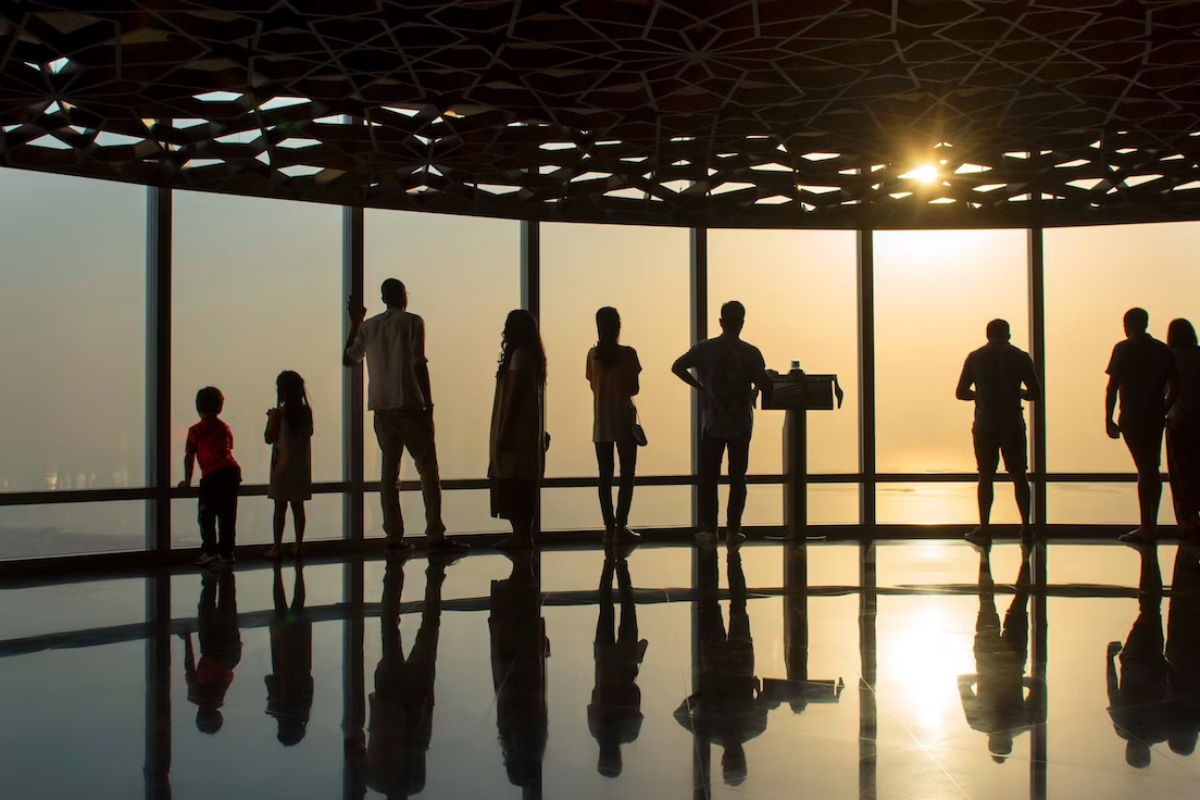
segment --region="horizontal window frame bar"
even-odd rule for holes
[[[0,492],[0,507],[65,504],[91,502],[151,500],[157,496],[155,489],[149,487],[92,489],[51,491]],[[1043,476],[1035,473],[1027,473],[1031,481],[1044,480],[1049,484],[1094,483],[1136,483],[1136,473],[1096,472],[1051,472]],[[978,478],[977,473],[957,472],[953,473],[879,473],[872,477],[875,484],[916,483],[951,483],[974,484]],[[807,476],[809,484],[860,485],[868,481],[861,473],[818,473]],[[679,475],[637,476],[634,483],[638,486],[693,486],[697,483],[695,476]],[[542,480],[542,489],[597,488],[598,478],[590,477],[549,477]],[[442,479],[443,491],[487,490],[490,484],[487,478]],[[352,489],[349,481],[313,483],[313,494],[330,494],[347,493]],[[756,474],[747,476],[748,485],[783,485],[787,477],[779,474]],[[242,484],[238,496],[248,497],[266,496],[268,488],[266,484]],[[198,494],[198,487],[181,488],[173,487],[169,494],[171,499],[196,498]],[[420,491],[420,482],[404,480],[400,484],[401,491]],[[364,491],[378,493],[381,485],[377,480],[364,483]],[[1002,483],[1012,481],[1006,473],[997,473],[996,481]],[[728,483],[728,476],[721,476],[721,483]]]

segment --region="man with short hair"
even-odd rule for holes
[[[399,501],[398,481],[402,453],[407,448],[419,473],[426,515],[426,533],[432,549],[465,550],[467,545],[448,539],[441,515],[441,494],[432,411],[433,407],[425,345],[425,330],[422,318],[407,311],[407,291],[402,281],[389,277],[381,286],[382,300],[387,307],[384,312],[364,321],[367,310],[348,301],[350,329],[342,361],[348,368],[365,357],[369,374],[368,406],[374,413],[374,427],[382,455],[380,500],[389,550],[406,550],[412,546],[403,541],[404,526]]]
[[[1157,516],[1162,489],[1160,466],[1166,411],[1167,388],[1175,373],[1174,357],[1169,347],[1148,333],[1148,311],[1135,307],[1127,311],[1123,320],[1126,339],[1115,344],[1106,372],[1109,376],[1106,392],[1106,432],[1112,440],[1123,436],[1136,466],[1140,519],[1140,527],[1119,536],[1120,541],[1133,545],[1153,543],[1156,539]],[[1120,412],[1117,422],[1112,420],[1119,396]]]
[[[759,349],[739,338],[745,319],[745,307],[734,299],[722,305],[720,315],[721,335],[698,343],[673,363],[672,370],[677,377],[702,393],[702,434],[700,446],[698,483],[699,527],[696,537],[698,543],[707,545],[716,543],[718,510],[717,485],[723,453],[728,449],[730,488],[727,511],[727,544],[737,546],[744,538],[741,529],[741,520],[747,496],[746,477],[753,424],[753,409],[759,389],[765,381],[765,362]]]
[[[986,327],[987,344],[973,351],[966,358],[956,391],[956,398],[975,403],[975,412],[972,433],[979,478],[977,494],[980,524],[965,535],[967,540],[982,547],[990,545],[990,516],[994,495],[993,485],[1000,456],[1013,482],[1021,525],[1020,532],[1023,541],[1030,539],[1029,523],[1031,494],[1027,475],[1027,447],[1026,430],[1021,401],[1041,401],[1041,389],[1032,360],[1028,353],[1012,345],[1009,323],[1002,319],[993,319]]]

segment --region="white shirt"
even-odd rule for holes
[[[366,358],[368,373],[368,408],[372,410],[407,409],[420,409],[428,404],[416,379],[415,367],[426,363],[424,322],[420,316],[398,309],[390,309],[363,322],[354,341],[346,348],[346,354],[351,360],[358,361]]]

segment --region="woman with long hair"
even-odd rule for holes
[[[1187,319],[1175,319],[1169,325],[1166,341],[1175,358],[1175,375],[1170,384],[1166,425],[1166,443],[1168,470],[1175,512],[1181,534],[1194,537],[1200,530],[1200,348],[1194,327]]]
[[[521,550],[533,547],[533,524],[536,517],[538,492],[544,471],[544,455],[549,443],[544,424],[544,396],[546,377],[546,359],[536,320],[529,311],[515,310],[508,314],[503,331],[491,422],[488,473],[491,490],[491,509],[493,516],[510,520],[513,532],[496,546],[502,549]]]
[[[592,389],[594,414],[593,437],[599,471],[599,497],[606,541],[635,541],[641,537],[627,527],[632,500],[637,454],[637,444],[634,437],[635,411],[632,399],[639,391],[639,374],[642,369],[635,349],[619,343],[621,320],[617,308],[603,307],[596,312],[597,344],[587,352],[586,377]],[[612,497],[614,470],[614,448],[620,464],[620,477],[617,506],[614,512]]]
[[[268,495],[274,502],[273,533],[273,545],[266,553],[267,558],[278,559],[282,553],[282,539],[288,507],[291,507],[296,540],[293,551],[296,557],[300,557],[306,524],[304,502],[312,497],[311,460],[311,438],[313,434],[313,417],[303,378],[294,371],[286,370],[277,375],[277,406],[267,411],[268,420],[263,439],[272,446]]]

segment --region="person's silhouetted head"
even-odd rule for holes
[[[986,327],[986,337],[989,342],[1008,342],[1011,338],[1011,331],[1009,323],[1006,320],[997,318],[990,321]]]
[[[1173,348],[1180,347],[1193,346],[1197,346],[1197,334],[1192,324],[1186,319],[1178,318],[1171,321],[1168,327],[1166,343]]]
[[[745,751],[741,744],[732,744],[725,749],[722,758],[722,770],[724,783],[729,786],[740,786],[745,780],[748,774],[748,769]]]
[[[220,730],[223,724],[223,716],[220,710],[216,706],[208,705],[202,705],[197,708],[195,723],[198,730],[209,735],[214,735]]]
[[[397,279],[393,278],[389,278],[384,280],[381,286],[381,299],[388,308],[406,309],[408,301],[407,292],[404,283]]]
[[[598,339],[595,352],[596,358],[601,364],[607,367],[613,366],[617,363],[619,351],[618,343],[621,327],[620,313],[614,307],[601,307],[596,313],[595,317]]]
[[[293,746],[302,741],[305,735],[307,720],[301,717],[280,717],[278,720],[277,739],[283,746]]]
[[[1125,314],[1123,320],[1124,328],[1126,335],[1131,337],[1137,335],[1145,333],[1148,327],[1149,317],[1148,312],[1144,309],[1135,307],[1128,310]]]
[[[284,416],[293,427],[304,427],[312,424],[312,415],[303,378],[297,372],[290,370],[284,370],[277,377],[277,403],[283,410]]]
[[[740,333],[744,325],[746,313],[744,305],[740,301],[732,300],[722,304],[720,311],[720,325],[723,331],[735,336]]]
[[[1193,731],[1182,731],[1173,733],[1169,736],[1168,743],[1171,750],[1175,753],[1182,756],[1189,756],[1193,754],[1196,748],[1198,738],[1200,738],[1200,732]]]
[[[600,775],[611,778],[619,777],[623,769],[623,762],[620,747],[616,742],[607,741],[601,743],[598,760],[597,769]]]
[[[218,388],[212,386],[208,386],[199,390],[196,395],[195,402],[196,411],[201,415],[219,415],[223,408],[223,404],[224,400],[223,395]]]
[[[532,351],[538,365],[539,379],[544,383],[546,376],[546,360],[544,348],[540,336],[536,319],[528,310],[516,309],[508,314],[502,335],[501,353],[498,362],[497,378],[501,378],[508,369],[513,354],[517,349],[525,348]]]
[[[1003,763],[1012,752],[1013,748],[1013,737],[1011,731],[997,731],[989,734],[988,741],[989,752],[996,763]]]
[[[1126,748],[1126,760],[1128,765],[1139,769],[1148,767],[1151,763],[1151,751],[1149,746],[1142,742],[1131,739],[1127,741]]]

